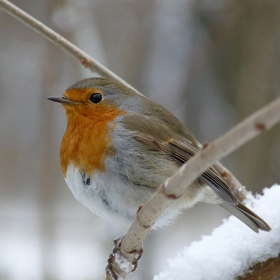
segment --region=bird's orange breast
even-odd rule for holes
[[[105,172],[105,157],[114,155],[114,148],[111,144],[112,138],[111,133],[114,128],[115,124],[112,123],[116,117],[117,117],[126,113],[121,111],[116,107],[109,107],[106,105],[98,104],[97,109],[89,112],[91,116],[79,114],[79,111],[72,107],[70,110],[66,110],[68,121],[67,128],[62,141],[60,152],[61,167],[65,178],[66,176],[67,169],[70,164],[89,174],[92,174],[97,171]]]

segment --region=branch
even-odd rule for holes
[[[216,162],[214,165],[215,169],[219,172],[223,179],[227,184],[230,188],[236,198],[241,202],[246,198],[247,192],[245,188],[234,176],[230,171],[219,162]]]
[[[276,277],[280,275],[280,255],[278,255],[278,256],[274,258],[270,258],[264,262],[262,263],[258,263],[251,267],[248,271],[244,276],[238,278],[238,280],[254,280],[258,279],[265,280],[272,280]]]
[[[118,76],[107,68],[95,60],[93,58],[57,33],[19,8],[8,1],[4,0],[0,0],[0,9],[1,9],[25,24],[59,47],[71,56],[78,59],[81,64],[86,68],[89,68],[92,72],[96,72],[101,76],[107,77],[119,82],[125,86],[131,88],[136,91],[133,87]]]
[[[107,268],[107,279],[124,279],[126,274],[134,270],[142,250],[142,244],[154,222],[167,207],[182,195],[187,188],[194,181],[208,168],[220,159],[238,148],[261,133],[273,127],[276,123],[280,121],[280,97],[273,102],[253,114],[244,120],[224,135],[208,145],[179,169],[173,176],[168,179],[159,187],[157,191],[146,204],[139,209],[135,220],[122,240],[119,249],[115,247],[115,251],[110,257]],[[122,275],[118,275],[118,270],[122,270]],[[118,269],[114,271],[109,270],[113,267]]]

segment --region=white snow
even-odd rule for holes
[[[262,218],[270,225],[272,229],[269,233],[261,231],[257,234],[233,216],[224,221],[222,225],[214,230],[210,236],[203,236],[201,240],[193,243],[178,254],[176,258],[168,261],[166,268],[153,279],[156,280],[186,280],[215,280],[219,279],[228,280],[234,279],[239,276],[255,263],[264,261],[269,258],[277,256],[280,252],[280,185],[275,185],[270,188],[263,189],[263,196],[258,195],[255,197],[250,194],[245,204]]]

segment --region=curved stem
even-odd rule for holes
[[[101,76],[107,77],[119,82],[125,86],[131,88],[136,91],[133,87],[114,73],[94,59],[86,53],[63,37],[45,25],[14,5],[8,1],[4,0],[0,0],[0,9],[1,9],[22,22],[53,43],[58,46],[71,56],[79,60],[79,61],[84,67],[89,68],[92,72],[96,72]]]

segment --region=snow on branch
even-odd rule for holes
[[[280,195],[280,185],[275,185],[269,189],[264,189],[262,196],[258,195],[254,197],[249,193],[245,202],[248,207],[262,216],[270,225],[272,229],[271,232],[262,232],[256,234],[248,228],[241,225],[237,218],[233,216],[229,218],[219,227],[213,230],[211,235],[202,237],[201,241],[195,242],[178,254],[176,258],[172,260],[168,260],[168,266],[159,275],[155,276],[153,280],[186,280],[196,280],[203,279],[212,280],[221,279],[225,280],[240,279],[258,279],[267,280],[272,279],[280,274],[280,220],[279,216],[280,210],[280,205],[279,201]]]

